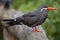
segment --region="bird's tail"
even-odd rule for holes
[[[22,25],[22,20],[23,22],[22,18],[19,17],[15,19],[5,19],[1,21],[9,21],[7,24],[11,25],[9,26],[16,25]]]
[[[3,19],[5,20],[1,20],[4,21],[14,21],[14,19]]]
[[[1,21],[17,21],[22,22],[23,21],[22,18],[18,17],[19,18],[11,19],[5,19]]]

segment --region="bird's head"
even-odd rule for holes
[[[7,2],[12,3],[13,0],[0,0],[0,6],[3,5],[5,5]]]
[[[44,10],[48,10],[46,11],[51,10],[56,10],[56,8],[50,7],[48,5],[44,4],[40,6],[40,11],[42,12]]]
[[[0,0],[0,6],[4,6],[4,8],[8,9],[9,8],[11,3],[12,3],[13,0]]]

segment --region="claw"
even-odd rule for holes
[[[34,27],[33,30],[33,32],[38,32],[40,31],[35,28],[37,27]]]
[[[38,32],[40,31],[36,29],[34,30],[32,31],[34,32]]]

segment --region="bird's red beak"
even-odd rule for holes
[[[56,10],[56,8],[48,7],[47,10]]]

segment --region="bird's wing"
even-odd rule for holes
[[[34,27],[40,25],[44,22],[46,18],[44,17],[42,17],[36,21],[34,25],[31,26]]]
[[[35,23],[35,21],[39,20],[38,19],[38,15],[33,13],[30,13],[23,15],[24,21],[23,23],[26,24],[31,25]]]
[[[32,12],[28,12],[28,14],[24,14],[23,17],[27,17],[25,16],[31,17],[35,17],[37,15]]]

